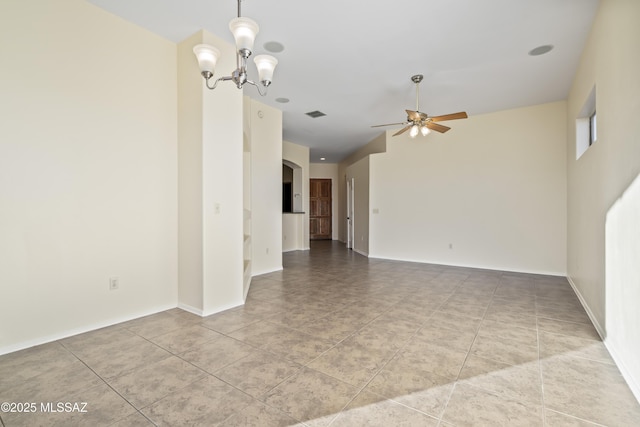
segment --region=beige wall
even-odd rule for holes
[[[252,275],[258,275],[282,269],[282,111],[246,97],[244,102],[250,102],[251,152],[251,213]]]
[[[636,396],[640,399],[640,318],[638,307],[640,299],[640,182],[640,78],[640,50],[637,45],[640,38],[640,2],[628,0],[606,0],[601,3],[578,69],[569,98],[567,124],[569,130],[567,140],[568,198],[568,274],[601,334],[606,338],[605,342]],[[575,120],[594,85],[596,89],[596,106],[598,125],[598,140],[576,161]]]
[[[332,189],[332,240],[338,240],[338,224],[340,220],[338,214],[339,200],[338,195],[339,185],[345,185],[343,180],[341,183],[338,178],[338,164],[330,164],[310,163],[310,178],[331,179]]]
[[[305,245],[303,239],[304,222],[305,216],[304,214],[290,213],[282,213],[282,251],[287,252],[297,250],[305,250]]]
[[[203,254],[203,315],[207,315],[240,305],[244,302],[243,297],[243,94],[231,83],[222,84],[213,91],[205,88],[203,80],[199,77],[203,94],[201,111],[203,127],[202,143],[203,183],[202,197],[203,225],[202,239],[204,243]],[[203,42],[217,46],[222,52],[217,66],[216,76],[220,76],[235,66],[235,46],[210,33],[203,32]],[[197,74],[197,61],[192,60],[193,72]]]
[[[301,174],[300,182],[302,183],[302,208],[304,212],[302,221],[291,219],[286,223],[290,225],[295,224],[303,228],[294,233],[290,232],[291,237],[287,237],[287,241],[295,237],[296,242],[302,245],[291,248],[291,241],[283,245],[290,250],[296,249],[301,250],[309,250],[309,215],[308,217],[309,203],[309,149],[310,148],[287,141],[283,141],[282,150],[282,160],[290,162],[300,167],[299,171],[294,169],[294,174]],[[282,239],[284,240],[285,236],[283,233]],[[291,229],[288,225],[287,229]]]
[[[193,312],[202,312],[203,308],[203,206],[203,171],[202,152],[203,114],[202,116],[203,90],[202,81],[193,78],[193,73],[198,70],[193,62],[194,56],[191,47],[202,42],[203,35],[200,31],[177,45],[178,101],[178,221],[178,294],[179,304]]]
[[[178,45],[178,127],[179,257],[179,307],[200,315],[207,315],[243,304],[243,146],[242,119],[243,103],[242,94],[232,85],[222,85],[214,91],[208,90],[199,74],[198,64],[192,51],[194,44],[207,43],[218,46],[222,54],[217,66],[218,70],[231,69],[235,66],[235,50],[234,46],[207,32],[201,31]]]
[[[404,135],[390,138],[386,153],[371,156],[370,255],[374,257],[493,269],[561,275],[566,274],[566,176],[565,171],[566,103],[558,102],[472,117],[450,123],[452,130],[445,134],[432,133],[424,138],[412,139]]]
[[[0,326],[0,354],[169,308],[177,305],[177,132],[176,45],[120,19],[84,1],[0,1],[0,49],[2,60],[0,87],[0,249],[1,293]],[[120,290],[109,291],[109,277],[119,276]]]
[[[346,180],[353,181],[354,194],[353,207],[353,217],[354,239],[352,246],[354,251],[366,256],[370,255],[370,230],[369,226],[370,220],[369,212],[370,202],[370,163],[372,156],[367,156],[346,167]],[[345,185],[345,194],[346,192],[346,183]]]
[[[347,198],[346,191],[346,171],[347,167],[364,158],[372,154],[386,152],[387,137],[385,132],[381,134],[338,164],[338,198],[339,202],[338,209],[338,239],[346,243],[347,237],[346,235],[347,231],[346,220],[347,216],[346,207]]]

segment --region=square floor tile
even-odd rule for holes
[[[188,388],[182,389],[143,409],[142,413],[156,424],[160,426],[184,426],[189,425],[208,426],[215,425],[224,421],[235,413],[242,410],[253,402],[252,398],[238,390],[216,378],[209,376],[191,384]]]
[[[526,404],[517,400],[501,397],[488,391],[460,383],[456,385],[443,416],[442,420],[457,426],[539,426],[543,425],[542,408],[538,406]]]
[[[267,352],[257,350],[248,356],[237,361],[217,371],[215,375],[219,378],[246,393],[254,397],[259,397],[299,371],[302,367],[301,365],[276,356]]]
[[[419,360],[397,357],[387,364],[371,381],[364,390],[397,402],[435,417],[440,417],[447,403],[455,380],[438,375],[423,367]]]
[[[535,405],[542,405],[542,386],[540,370],[537,363],[517,365],[511,365],[475,356],[470,354],[463,367],[459,377],[461,382],[493,392],[497,395],[529,403]]]
[[[640,406],[619,372],[616,366],[586,359],[564,355],[543,359],[541,365],[544,388],[544,398],[546,408],[573,416],[582,419],[608,425],[616,425],[627,426],[636,425],[640,419]]]
[[[371,427],[378,426],[383,427],[394,426],[421,427],[438,426],[438,420],[420,412],[397,403],[366,392],[361,392],[337,418],[331,425],[333,427],[360,427],[364,426]]]
[[[328,425],[337,415],[358,393],[358,388],[316,371],[309,369],[305,369],[266,394],[261,398],[265,403],[286,413],[295,419],[305,422],[313,422],[320,425]]]
[[[122,396],[138,409],[145,407],[172,393],[177,391],[200,379],[204,378],[208,374],[185,361],[174,356],[156,363],[150,364],[110,380],[109,384]]]
[[[198,324],[194,324],[150,339],[150,341],[167,350],[174,354],[182,353],[206,342],[222,337],[221,334]]]
[[[395,354],[395,350],[381,349],[373,347],[368,347],[360,344],[355,341],[345,341],[330,349],[307,365],[311,368],[317,370],[354,386],[361,387],[365,385]]]
[[[214,374],[219,370],[252,354],[255,350],[255,348],[229,337],[224,336],[222,337],[205,343],[193,349],[179,355],[180,358],[196,366],[210,374]]]

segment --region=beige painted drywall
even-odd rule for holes
[[[204,315],[215,313],[244,303],[243,286],[243,155],[243,93],[232,84],[227,82],[212,91],[203,87],[203,156],[203,231],[204,246],[203,251]],[[204,41],[220,48],[222,53],[217,66],[216,76],[228,75],[236,66],[235,46],[229,43],[225,43],[218,37],[204,32]]]
[[[202,81],[192,76],[199,71],[194,64],[193,46],[202,42],[203,34],[198,32],[177,45],[178,105],[178,266],[178,296],[180,306],[196,313],[201,313],[203,309],[203,293],[202,289],[203,279],[203,204],[202,191],[203,187],[202,176],[203,171],[202,152],[202,133],[203,129],[202,100],[203,94]]]
[[[0,50],[1,54],[0,107],[0,242],[1,299],[0,320],[0,354],[177,306],[177,188],[176,45],[81,0],[59,1],[0,1]],[[119,277],[119,290],[109,291],[109,277]]]
[[[566,274],[566,176],[565,172],[566,102],[548,104],[493,113],[448,123],[453,129],[445,134],[432,133],[425,137],[389,136],[386,153],[371,155],[370,182],[370,256],[375,257],[442,264],[558,275]]]
[[[301,173],[302,191],[301,197],[302,199],[302,207],[304,211],[304,217],[301,223],[302,230],[295,234],[302,234],[302,246],[295,249],[304,250],[309,250],[309,218],[308,216],[309,206],[309,149],[310,148],[287,141],[283,141],[282,150],[282,160],[290,162],[300,167],[300,171],[294,170],[294,174]]]
[[[567,140],[568,196],[568,274],[609,349],[635,394],[640,400],[640,315],[638,309],[640,298],[640,192],[638,188],[640,169],[640,71],[640,27],[637,22],[640,15],[640,2],[627,0],[607,0],[601,2],[569,96],[567,124],[569,130]],[[575,120],[594,85],[596,89],[596,104],[598,132],[597,141],[576,161]]]
[[[207,43],[218,47],[222,54],[218,62],[215,78],[235,68],[235,47],[212,34],[201,31],[178,45],[179,151],[179,306],[200,315],[210,314],[243,304],[243,209],[244,205],[243,182],[243,94],[232,84],[222,84],[212,91],[205,87],[204,80],[200,77],[196,59],[192,51],[194,44]]]
[[[347,180],[353,180],[354,195],[353,208],[354,241],[352,247],[354,251],[362,255],[370,256],[370,218],[369,214],[370,200],[370,187],[371,183],[370,176],[370,165],[371,159],[378,155],[371,155],[363,158],[348,166],[345,171]]]
[[[364,158],[372,154],[378,153],[382,153],[386,151],[387,138],[386,133],[382,133],[338,164],[338,216],[339,220],[337,226],[338,235],[337,239],[345,243],[347,239],[347,224],[346,220],[347,216],[346,207],[347,200],[346,189],[346,171],[347,167]]]
[[[332,183],[332,240],[338,240],[338,224],[340,219],[338,211],[339,203],[338,193],[340,182],[338,176],[338,164],[310,163],[310,179],[316,178],[323,179],[331,179]]]
[[[245,96],[245,102],[250,102],[250,117],[251,159],[251,213],[252,275],[259,275],[275,271],[282,270],[282,112],[275,108],[271,107]]]
[[[304,226],[303,222],[305,218],[305,214],[289,213],[282,213],[282,251],[287,252],[297,250],[304,250],[305,248],[303,240],[303,234]]]

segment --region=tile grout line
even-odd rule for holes
[[[65,346],[61,341],[60,344],[88,369],[95,375],[110,389],[126,402],[138,413],[154,425],[157,425],[143,413],[124,396],[119,392],[104,378],[100,375],[90,366],[70,349]],[[121,419],[115,420],[113,424],[123,420],[134,414],[132,413]],[[85,391],[98,386],[96,386],[83,389]]]
[[[542,344],[540,334],[538,311],[537,292],[534,299],[534,307],[536,318],[536,333],[538,344],[538,369],[540,380],[541,388],[541,392],[542,414],[543,425],[547,426],[546,413],[545,384],[544,379],[542,363],[541,354],[541,348]]]

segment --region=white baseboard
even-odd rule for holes
[[[32,347],[56,341],[80,334],[115,325],[121,323],[168,310],[177,307],[174,305],[169,305],[165,306],[161,306],[142,311],[134,314],[121,317],[117,317],[88,325],[84,325],[80,327],[66,330],[61,332],[24,341],[6,346],[0,348],[0,355],[11,353]]]
[[[588,305],[570,276],[567,276],[568,281],[578,298],[581,304],[591,321],[603,342],[605,342],[606,336],[606,332],[604,328],[600,324]]]
[[[566,276],[571,286],[588,316],[593,324],[600,337],[630,389],[638,402],[640,402],[640,385],[636,379],[632,376],[631,371],[627,368],[623,358],[620,357],[620,353],[612,342],[607,337],[606,330],[599,323],[575,284],[570,276]]]
[[[278,268],[257,272],[252,271],[252,277],[254,277],[258,276],[275,272],[279,271],[283,271],[283,267],[281,266],[278,267]]]
[[[610,354],[617,366],[630,389],[633,394],[638,402],[640,403],[640,385],[636,379],[632,376],[631,372],[627,367],[624,361],[620,356],[620,354],[610,340],[605,339],[604,343]]]
[[[202,317],[204,312],[200,309],[194,307],[187,304],[181,303],[179,303],[177,307],[183,310]]]
[[[243,297],[243,301],[246,302],[248,294],[250,290],[252,280],[250,278],[248,285],[248,287],[247,285],[245,290],[244,288]]]
[[[206,317],[215,314],[234,308],[244,305],[244,301],[242,301],[238,303],[233,303],[222,306],[216,307],[210,310],[204,311],[201,315],[202,317]]]
[[[355,249],[354,247],[353,251],[357,253],[366,257],[369,257],[369,253],[358,249]]]
[[[205,311],[201,309],[191,306],[187,304],[181,303],[178,304],[178,308],[199,316],[202,317],[206,317],[210,315],[234,308],[244,305],[244,300],[239,303],[233,303],[217,307],[213,309]]]

